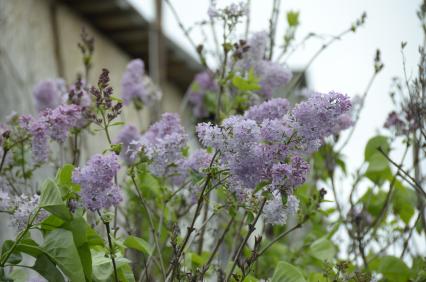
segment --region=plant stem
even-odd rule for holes
[[[279,241],[283,238],[297,229],[301,228],[303,224],[306,220],[305,221],[297,224],[288,230],[282,233],[277,236],[262,249],[257,256],[258,257],[262,256],[272,245]]]
[[[253,222],[249,224],[249,229],[247,234],[243,241],[240,245],[237,252],[236,256],[234,258],[233,264],[229,273],[227,277],[226,281],[230,281],[231,278],[235,268],[237,264],[237,262],[241,254],[243,249],[252,233],[256,230],[255,226],[262,212],[266,202],[266,198],[264,198],[262,202],[261,206],[257,215]]]
[[[115,260],[115,256],[112,242],[111,235],[110,227],[109,222],[104,220],[99,210],[97,210],[97,212],[100,217],[100,218],[105,226],[107,234],[107,236],[109,247],[109,252],[113,267],[114,271],[114,277],[116,282],[119,282],[118,277],[117,269]]]
[[[28,232],[31,227],[33,223],[37,217],[40,210],[40,208],[37,208],[33,216],[29,218],[29,221],[27,225],[23,231],[19,234],[16,240],[13,244],[12,246],[4,256],[4,259],[2,255],[0,259],[0,267],[4,267],[5,264],[10,256],[13,252],[16,247],[22,239],[27,232]]]
[[[1,172],[5,162],[6,156],[9,150],[5,149],[4,148],[3,154],[0,165],[0,172]]]
[[[230,229],[231,226],[234,221],[234,217],[232,217],[225,229],[221,236],[217,242],[206,264],[205,264],[202,269],[202,273],[203,277],[204,275],[207,271],[216,254],[219,249],[219,248],[223,242],[226,235]]]
[[[133,175],[132,174],[131,178],[134,185],[135,189],[142,204],[142,205],[146,212],[148,216],[148,220],[150,225],[151,232],[153,236],[156,249],[157,249],[159,256],[161,270],[164,280],[166,277],[166,273],[165,269],[162,255],[161,250],[158,239],[158,235],[155,229],[154,223],[153,222],[151,213],[149,209],[138,188],[138,186],[135,179]]]

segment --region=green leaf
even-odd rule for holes
[[[62,199],[60,191],[55,182],[48,178],[44,183],[42,189],[39,206],[44,209],[64,220],[68,220],[72,219],[72,215]]]
[[[93,249],[91,250],[92,254],[92,259],[93,275],[96,280],[104,281],[111,277],[113,274],[113,266],[110,258],[104,253],[106,252],[94,250]],[[122,257],[117,256],[115,259],[117,269],[120,269],[123,265],[127,265],[131,262],[127,259]]]
[[[309,276],[308,281],[311,282],[328,282],[328,279],[321,273],[311,273]]]
[[[326,238],[324,237],[313,242],[310,247],[309,252],[310,255],[322,261],[325,260],[332,260],[334,257],[336,253],[336,249],[332,242]]]
[[[409,224],[410,221],[415,212],[415,208],[417,205],[417,199],[416,195],[414,191],[405,187],[398,181],[395,182],[395,188],[393,198],[392,196],[393,212],[398,215],[405,224]]]
[[[256,79],[253,68],[252,67],[249,71],[247,80],[245,78],[238,76],[234,76],[232,79],[232,84],[237,88],[242,91],[256,91],[261,89],[259,82],[260,81],[257,77]]]
[[[79,192],[80,190],[80,186],[76,184],[73,183],[72,178],[72,174],[74,170],[74,166],[71,164],[66,164],[61,168],[59,169],[56,177],[56,181],[61,188],[63,188],[71,190],[75,192]],[[65,196],[64,194],[61,196]]]
[[[18,251],[17,253],[16,248],[9,257],[7,261],[6,262],[10,264],[19,264],[22,260],[22,256]],[[3,244],[1,250],[1,257],[3,257],[10,249],[13,246],[14,242],[15,241],[9,240],[5,240]]]
[[[78,282],[85,281],[85,277],[79,255],[76,247],[74,243],[72,232],[64,229],[56,229],[48,234],[45,238],[43,245],[41,247],[44,253],[48,255],[51,260],[55,263],[70,280]]]
[[[124,245],[128,247],[136,250],[146,254],[148,255],[152,255],[153,251],[153,247],[147,242],[143,239],[135,236],[130,236],[124,241]]]
[[[408,279],[410,275],[410,270],[406,264],[400,259],[396,257],[392,256],[386,256],[381,258],[380,257],[380,261],[377,267],[376,271],[382,274],[383,274],[384,277],[390,281],[408,281]]]
[[[294,27],[299,25],[299,12],[294,11],[290,11],[288,12],[287,13],[287,20],[288,24],[290,27]]]
[[[367,169],[367,173],[370,172],[381,172],[388,168],[388,161],[380,152],[374,153],[376,154],[371,155],[368,161],[369,164]]]
[[[367,144],[365,148],[364,157],[365,157],[365,161],[369,161],[374,154],[378,153],[381,154],[378,152],[378,148],[381,148],[387,154],[390,150],[390,146],[387,137],[379,135],[370,139]]]
[[[39,255],[41,256],[38,256],[32,268],[49,281],[55,281],[60,282],[65,281],[62,275],[55,265],[49,258],[49,257],[43,254]]]
[[[300,269],[286,262],[283,261],[278,263],[273,274],[271,282],[304,282],[306,281]]]
[[[132,269],[129,264],[123,264],[122,266],[117,269],[117,270],[119,281],[124,282],[134,282],[135,280],[135,278]]]

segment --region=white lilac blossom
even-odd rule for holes
[[[232,18],[238,18],[244,16],[248,14],[248,7],[247,3],[242,2],[236,3],[232,3],[229,5],[223,8],[217,8],[217,4],[216,1],[212,1],[210,6],[207,12],[210,18],[225,18],[223,19]]]
[[[97,154],[92,156],[85,166],[77,168],[73,171],[72,179],[75,184],[80,184],[81,188],[81,192],[80,192],[83,204],[86,208],[92,211],[108,208],[112,206],[116,206],[123,200],[120,188],[114,184],[113,180],[120,167],[117,156],[114,154],[103,155]]]
[[[27,225],[30,221],[30,217],[34,216],[35,211],[37,211],[40,197],[37,194],[31,195],[22,194],[14,197],[13,202],[13,207],[14,209],[12,215],[11,226],[16,226],[18,230],[23,230]],[[34,219],[33,224],[37,224],[44,220],[48,216],[47,212],[43,210],[39,210],[37,217]]]
[[[64,95],[66,94],[65,82],[61,79],[57,79],[53,80],[45,80],[38,83],[33,89],[33,95],[37,111],[42,111],[46,109],[54,109],[62,104]]]
[[[152,174],[156,176],[162,177],[174,174],[176,165],[183,159],[182,151],[187,144],[187,135],[183,127],[180,123],[180,119],[178,115],[173,113],[164,113],[159,121],[153,124],[142,136],[138,142],[151,162],[149,167]]]
[[[157,101],[161,99],[161,93],[158,89],[151,87],[147,87],[147,83],[145,77],[144,62],[140,59],[135,59],[130,61],[126,68],[121,81],[122,96],[124,105],[129,105],[131,102],[138,101],[143,103],[143,105],[148,106],[153,105]]]
[[[186,94],[189,102],[192,106],[193,111],[193,115],[198,118],[207,117],[209,113],[204,103],[205,96],[209,93],[215,93],[219,91],[219,87],[212,73],[208,71],[204,71],[197,74],[195,77]]]
[[[232,116],[224,120],[221,126],[204,123],[198,124],[196,130],[201,143],[205,146],[213,148],[221,152],[221,165],[230,170],[229,185],[238,198],[244,198],[255,192],[258,184],[266,183],[265,189],[275,193],[283,193],[288,197],[292,195],[295,188],[305,182],[309,169],[309,164],[303,158],[318,148],[324,138],[335,133],[336,124],[340,123],[339,119],[350,110],[350,101],[347,96],[333,92],[326,94],[317,94],[296,106],[293,110],[289,110],[289,103],[284,99],[273,99],[262,104],[248,109],[244,116]],[[279,203],[276,201],[268,204],[269,209],[271,205],[279,207]],[[291,197],[292,207],[296,207],[295,200]],[[285,221],[284,217],[277,221]]]
[[[8,193],[2,190],[0,190],[0,211],[8,211],[10,209],[11,203],[11,199]]]
[[[115,142],[116,143],[121,143],[122,145],[121,151],[120,155],[124,161],[128,164],[129,164],[133,163],[134,159],[134,157],[132,157],[132,150],[129,150],[130,147],[132,142],[139,140],[141,136],[138,129],[135,126],[131,125],[125,125],[118,134],[117,138]]]

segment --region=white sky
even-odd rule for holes
[[[382,52],[382,57],[385,67],[376,80],[370,92],[358,126],[350,143],[345,150],[350,159],[351,166],[359,164],[363,161],[363,148],[367,141],[383,124],[386,117],[392,106],[388,93],[392,77],[402,75],[402,62],[400,50],[401,41],[409,42],[406,48],[407,66],[408,73],[415,74],[418,57],[417,49],[422,39],[421,31],[416,12],[420,4],[420,0],[283,0],[281,8],[280,27],[276,35],[281,36],[286,25],[285,12],[291,10],[300,11],[300,18],[301,26],[297,34],[296,41],[300,40],[311,31],[320,34],[336,35],[346,28],[365,11],[367,12],[367,23],[354,34],[349,34],[342,40],[335,43],[324,52],[308,70],[309,86],[314,90],[325,92],[332,90],[338,91],[353,96],[357,94],[362,94],[373,71],[373,60],[375,51],[378,47]],[[171,0],[185,26],[190,27],[195,23],[207,18],[206,14],[209,4],[209,0]],[[267,30],[273,0],[252,0],[251,13],[251,31]],[[179,28],[168,6],[164,3],[164,27],[166,35],[173,39],[187,50],[194,52]],[[312,39],[291,58],[288,63],[291,68],[302,68],[320,46],[320,40]],[[153,4],[155,0],[128,0],[137,6],[148,19],[152,18],[154,14]],[[204,43],[200,30],[194,29],[191,34],[197,44]],[[231,1],[225,0],[218,0],[219,7]]]

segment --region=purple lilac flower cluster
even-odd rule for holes
[[[75,169],[72,175],[73,182],[81,185],[81,195],[84,206],[89,210],[94,211],[113,206],[117,206],[123,199],[120,188],[114,184],[113,180],[120,167],[117,156],[114,154],[103,155],[97,154],[90,158],[90,159],[84,167],[80,167]]]
[[[149,167],[152,174],[161,177],[166,177],[174,174],[175,172],[177,163],[183,158],[182,151],[187,145],[187,135],[182,125],[181,126],[179,115],[172,113],[164,113],[159,121],[153,124],[142,136],[138,142],[151,162]]]
[[[67,91],[66,90],[65,81],[61,79],[56,79],[54,80],[45,80],[38,83],[33,89],[33,95],[35,103],[36,109],[40,112],[47,109],[54,109],[63,103]]]
[[[82,118],[81,107],[73,104],[69,105],[61,105],[53,109],[47,109],[41,112],[37,118],[27,115],[20,116],[20,125],[32,135],[32,152],[34,161],[39,162],[45,162],[48,158],[48,143],[49,137],[53,140],[62,143],[65,141],[69,130],[77,125],[77,124]]]
[[[132,101],[141,102],[143,105],[148,106],[153,105],[157,101],[161,100],[161,92],[156,89],[151,89],[148,87],[146,87],[145,77],[144,62],[140,59],[135,59],[130,61],[123,75],[121,83],[122,93],[122,97],[125,105],[129,105]]]
[[[248,41],[249,50],[242,55],[242,59],[237,63],[237,67],[242,71],[246,71],[253,69],[255,74],[260,80],[259,85],[260,83],[261,88],[258,93],[268,99],[272,98],[275,91],[276,91],[288,83],[292,76],[291,71],[284,65],[268,60],[264,58],[267,46],[268,35],[265,31],[254,33]]]
[[[202,144],[220,151],[222,165],[230,170],[230,186],[239,198],[243,199],[253,194],[259,184],[266,183],[266,189],[272,192],[275,199],[284,193],[289,198],[297,186],[304,183],[309,170],[309,164],[303,159],[306,155],[318,149],[324,138],[334,133],[333,129],[338,122],[340,116],[350,110],[350,101],[348,97],[334,92],[327,94],[317,94],[290,110],[289,103],[284,99],[273,99],[262,104],[251,108],[242,116],[232,116],[224,120],[221,126],[213,125],[209,123],[202,123],[197,126],[197,134]],[[288,211],[297,206],[292,198],[282,210]],[[267,209],[279,205],[277,200],[267,201]],[[280,223],[287,217],[282,215]],[[271,220],[272,223],[279,220]]]
[[[190,104],[192,105],[193,115],[198,118],[202,118],[207,117],[209,113],[204,103],[205,96],[209,93],[215,93],[219,91],[219,87],[214,77],[213,73],[207,71],[203,71],[205,72],[198,73],[195,77],[186,94],[188,98]]]

